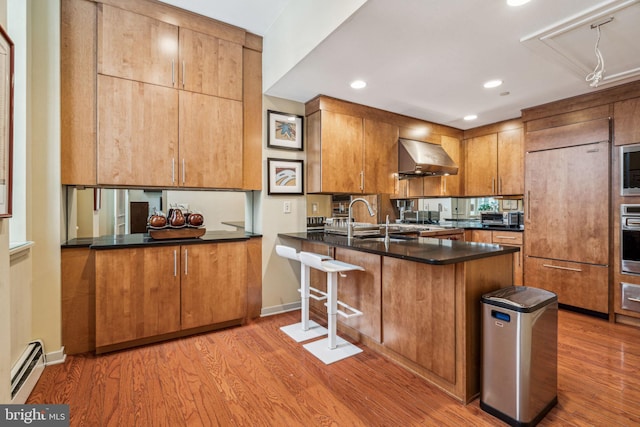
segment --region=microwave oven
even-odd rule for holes
[[[621,180],[621,196],[632,195],[640,195],[640,144],[633,144],[620,147]]]

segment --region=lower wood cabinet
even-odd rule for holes
[[[608,313],[608,282],[609,270],[607,266],[579,263],[532,257],[528,256],[525,260],[525,272],[527,279],[527,286],[542,288],[557,294],[559,303],[603,313]]]
[[[384,329],[384,345],[395,352],[416,363],[449,382],[454,383],[456,379],[456,320],[455,287],[456,277],[454,264],[436,266],[428,264],[412,262],[384,256],[382,272],[382,289]]]
[[[240,323],[245,316],[247,308],[247,250],[246,241],[237,242],[184,245],[174,245],[104,250],[97,250],[95,254],[96,288],[96,352],[109,350],[116,345],[160,336],[184,330],[233,321]]]
[[[466,241],[482,243],[490,243],[499,244],[505,246],[515,246],[520,248],[520,251],[513,254],[513,285],[520,286],[524,284],[523,240],[524,234],[525,233],[516,231],[467,230],[466,229],[465,235]]]
[[[158,247],[132,248],[96,251],[96,348],[178,331],[180,327],[180,297],[179,246],[164,246]]]

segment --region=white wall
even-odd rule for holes
[[[299,307],[300,295],[297,291],[299,287],[299,264],[280,257],[275,252],[275,245],[279,243],[295,246],[296,242],[289,240],[281,242],[277,234],[283,232],[293,232],[306,231],[306,196],[267,195],[267,158],[298,159],[306,159],[305,151],[280,150],[266,147],[267,129],[266,120],[267,110],[272,110],[300,115],[304,116],[304,104],[273,97],[263,96],[263,186],[260,200],[257,200],[254,207],[259,223],[256,224],[256,232],[263,235],[262,255],[263,263],[263,298],[262,311],[263,315],[275,313]],[[285,201],[291,202],[291,213],[285,214],[282,209]]]

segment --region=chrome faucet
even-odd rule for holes
[[[363,198],[356,198],[351,201],[348,208],[348,222],[347,226],[348,228],[348,232],[347,236],[349,241],[351,240],[353,236],[352,215],[352,206],[355,202],[359,201],[364,202],[367,207],[369,213],[372,218],[375,214],[371,206],[367,200]]]
[[[384,239],[385,244],[388,245],[390,241],[389,230],[389,215],[386,215],[385,230],[385,234]]]

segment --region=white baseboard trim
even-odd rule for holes
[[[66,355],[64,352],[64,346],[62,346],[59,350],[52,352],[47,353],[46,356],[46,361],[45,366],[60,364],[64,363],[66,359]]]
[[[298,310],[301,308],[301,301],[270,307],[262,308],[261,313],[261,317],[279,314],[291,311]]]

